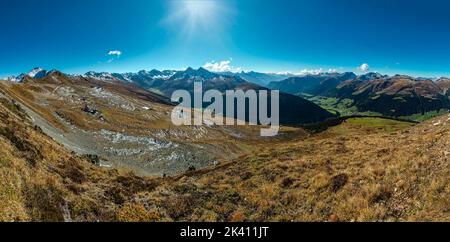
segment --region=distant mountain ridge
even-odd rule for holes
[[[143,70],[136,72],[119,73],[107,72],[100,72],[90,71],[82,75],[82,76],[94,78],[99,79],[106,81],[120,80],[122,81],[133,82],[139,83],[145,85],[149,82],[151,82],[156,79],[167,79],[178,72],[182,72],[183,71],[167,70],[159,70],[153,69],[149,71],[147,70]],[[273,73],[265,73],[252,71],[232,72],[212,72],[202,68],[206,71],[220,75],[225,76],[234,76],[239,77],[247,81],[263,86],[267,86],[271,82],[275,82],[284,80],[291,77],[297,76],[293,74]],[[47,73],[41,72],[46,70],[39,68],[35,68],[30,72],[39,72],[41,73],[35,77],[40,78],[45,77]],[[14,76],[7,78],[12,81],[19,82],[28,74],[22,74],[16,77]],[[34,75],[31,76],[34,78]],[[194,68],[187,68],[190,69]]]
[[[102,82],[121,85],[123,84],[136,86],[149,91],[164,95],[166,97],[171,97],[172,93],[177,90],[186,90],[193,94],[194,82],[202,82],[203,86],[203,91],[214,89],[223,92],[227,90],[247,90],[251,89],[256,91],[269,90],[268,88],[249,82],[238,76],[221,73],[210,72],[204,68],[194,69],[190,67],[183,71],[160,71],[156,70],[148,71],[141,71],[137,73],[128,73],[88,72],[83,75],[66,75],[59,73],[66,77],[54,77],[48,71],[44,77],[31,76],[27,77],[39,81],[52,82],[57,81],[63,85],[63,80],[69,82],[72,80],[77,81],[84,80],[90,83]],[[285,93],[280,93],[280,124],[285,125],[300,125],[321,122],[335,116],[312,102],[301,97]]]
[[[193,82],[199,81],[203,83],[203,90],[216,89],[221,91],[239,89],[246,89],[264,90],[266,86],[271,89],[278,90],[291,96],[314,97],[309,99],[315,102],[316,97],[335,98],[338,103],[344,100],[351,100],[351,106],[355,107],[358,112],[374,112],[388,116],[406,116],[444,109],[450,109],[450,79],[444,78],[433,80],[426,78],[416,78],[404,75],[389,76],[372,72],[357,76],[354,72],[309,74],[300,76],[295,76],[288,74],[270,74],[254,72],[241,72],[237,73],[225,72],[220,73],[208,71],[204,68],[194,69],[190,67],[183,71],[168,70],[160,71],[155,69],[148,71],[144,70],[134,73],[87,72],[83,75],[66,75],[70,77],[80,77],[94,79],[99,81],[131,83],[145,89],[170,97],[175,90],[187,90],[192,92]],[[35,79],[44,78],[57,70],[47,71],[40,68],[35,68],[29,72],[15,77],[7,78],[11,81],[20,82],[29,79]],[[315,108],[309,107],[320,114],[316,121],[320,121],[326,116]],[[282,103],[287,106],[293,106],[296,98],[287,98],[293,103]]]
[[[250,82],[264,86],[267,86],[269,83],[281,81],[291,77],[292,77],[296,76],[292,74],[284,74],[268,73],[264,73],[252,71],[246,72],[243,71],[239,73],[230,73],[230,74],[238,76],[247,81]]]
[[[353,100],[355,105],[361,111],[371,111],[380,113],[389,116],[406,116],[416,114],[424,114],[433,111],[438,111],[442,109],[450,109],[450,97],[448,91],[443,88],[449,84],[446,80],[439,83],[431,80],[420,80],[407,76],[402,76],[398,75],[391,77],[385,77],[378,79],[363,81],[357,79],[349,80],[338,85],[335,90],[334,97],[341,99],[347,98]]]
[[[20,75],[16,77],[14,76],[9,77],[6,79],[15,82],[21,82],[25,80],[26,78],[30,78],[34,79],[34,78],[38,79],[39,78],[43,78],[47,76],[56,71],[57,70],[54,70],[48,71],[38,67],[34,68],[30,71],[27,73],[20,74]]]
[[[358,76],[351,72],[346,72],[344,73],[326,73],[315,75],[309,75],[293,77],[287,79],[279,82],[271,82],[268,86],[269,88],[278,90],[295,95],[302,93],[306,93],[314,95],[324,95],[339,84],[344,81],[354,79]]]
[[[250,89],[258,91],[263,90],[269,90],[269,89],[254,83],[249,82],[238,76],[211,72],[203,68],[196,69],[188,68],[184,71],[179,71],[167,78],[152,80],[146,87],[153,90],[157,90],[165,95],[170,97],[173,92],[177,90],[186,90],[193,94],[194,82],[202,82],[204,92],[213,89],[223,92],[227,90],[243,90],[245,91]],[[294,125],[319,122],[333,117],[333,115],[315,104],[309,101],[297,96],[284,93],[280,93],[280,123],[286,125]]]
[[[343,100],[351,100],[351,106],[356,108],[359,112],[373,112],[388,116],[407,116],[417,114],[424,114],[428,112],[437,111],[444,109],[450,109],[450,99],[449,94],[450,80],[446,78],[442,78],[435,81],[427,78],[416,78],[404,75],[389,76],[371,72],[358,76],[351,72],[349,73],[336,73],[330,74],[308,75],[300,77],[294,77],[278,82],[273,82],[269,84],[270,88],[279,90],[296,95],[307,96],[311,96],[317,100],[317,97],[328,98],[335,98],[337,104]]]

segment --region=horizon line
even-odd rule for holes
[[[0,76],[0,80],[6,80],[10,78],[17,77],[23,74],[25,75],[32,71],[36,69],[41,69],[47,71],[58,71],[64,74],[71,75],[78,75],[82,76],[90,72],[101,73],[120,74],[137,73],[143,71],[177,71],[175,72],[184,71],[191,69],[198,70],[203,69],[208,71],[212,73],[216,73],[220,74],[229,73],[237,74],[242,73],[250,73],[252,72],[265,74],[270,75],[283,75],[295,77],[299,77],[311,75],[311,76],[315,76],[323,74],[336,74],[353,73],[358,76],[365,75],[371,73],[375,73],[391,77],[398,76],[407,76],[415,78],[427,78],[431,79],[448,78],[444,75],[433,75],[429,76],[417,75],[406,73],[385,74],[385,73],[376,70],[363,72],[356,70],[340,70],[332,69],[326,70],[321,68],[315,69],[311,69],[305,68],[298,72],[288,71],[268,71],[246,70],[235,71],[231,70],[227,71],[217,71],[211,70],[202,66],[195,68],[191,66],[187,66],[189,67],[179,68],[158,69],[156,68],[143,69],[132,71],[98,71],[92,70],[77,72],[62,71],[56,68],[46,69],[48,68],[35,67],[31,69],[27,72],[22,72],[18,74],[14,74],[1,77]]]

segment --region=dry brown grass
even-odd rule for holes
[[[90,221],[103,220],[108,221],[115,220],[120,207],[123,202],[142,190],[151,191],[156,185],[157,180],[140,178],[128,173],[114,170],[106,170],[100,169],[72,154],[41,133],[34,129],[0,104],[0,204],[0,221]],[[116,201],[123,197],[124,201]]]
[[[138,177],[126,171],[101,169],[71,153],[25,122],[19,111],[7,108],[8,104],[0,103],[0,221],[213,221],[450,221],[450,215],[450,135],[450,123],[445,115],[440,125],[433,125],[434,120],[415,126],[403,123],[374,119],[363,119],[351,120],[321,133],[310,136],[298,130],[288,131],[289,143],[281,138],[262,142],[257,140],[231,141],[234,146],[245,146],[247,153],[236,158],[230,158],[216,167],[162,179]],[[16,92],[15,97],[31,99],[27,94]],[[67,118],[76,119],[75,113]],[[213,142],[221,143],[217,137]]]
[[[47,108],[45,108],[38,104],[39,103],[35,98],[34,94],[31,91],[31,85],[29,84],[18,85],[7,83],[0,82],[0,89],[6,94],[15,100],[18,101],[40,115],[53,125],[61,130],[66,131],[65,127],[52,113],[52,111]]]
[[[176,186],[184,186],[190,189],[174,189],[171,183],[164,185],[164,192],[157,190],[149,196],[159,197],[163,194],[173,194],[162,198],[161,203],[187,197],[194,199],[196,205],[194,211],[189,210],[180,217],[178,213],[174,220],[198,220],[199,215],[207,214],[212,221],[405,221],[449,221],[450,215],[449,155],[443,155],[448,149],[450,139],[448,135],[449,123],[440,127],[435,127],[429,122],[410,128],[400,123],[393,124],[386,130],[380,130],[370,124],[381,120],[354,120],[306,140],[263,149],[258,155],[242,158],[223,169],[184,178],[175,182]]]
[[[410,129],[397,131],[393,134],[384,132],[367,135],[368,128],[356,129],[351,122],[304,140],[263,149],[256,155],[248,155],[209,171],[199,171],[176,178],[156,179],[144,179],[128,173],[101,170],[72,155],[26,125],[17,123],[2,110],[2,128],[12,125],[18,128],[12,135],[1,135],[2,154],[0,171],[2,192],[1,201],[0,220],[7,221],[15,220],[54,221],[72,220],[77,221],[242,221],[382,221],[449,220],[450,195],[448,157],[442,155],[448,144],[448,131],[435,128],[426,123]],[[16,142],[28,142],[32,145],[39,146],[42,157],[17,156],[19,149]],[[349,131],[346,135],[342,135],[343,130]],[[35,165],[28,161],[34,159]]]

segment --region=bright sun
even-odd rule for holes
[[[192,19],[199,21],[206,21],[213,16],[217,9],[217,2],[213,1],[203,0],[189,0],[187,1],[183,1],[181,7],[183,12],[184,11],[185,11],[189,18]]]
[[[223,24],[223,21],[226,17],[227,9],[223,1],[213,0],[180,0],[178,1],[171,1],[170,13],[166,20],[166,22],[182,31],[185,34],[190,36],[196,33],[208,33],[211,31],[219,31]]]

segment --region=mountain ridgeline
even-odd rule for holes
[[[328,95],[330,91],[333,91],[336,86],[342,82],[348,80],[353,79],[357,77],[354,73],[345,73],[341,74],[337,73],[325,73],[323,74],[313,75],[309,75],[296,77],[292,77],[282,81],[278,82],[273,82],[269,83],[269,88],[278,90],[296,95],[303,93],[308,93],[314,95]]]
[[[272,74],[253,72],[240,72],[236,73],[228,72],[218,73],[209,71],[203,68],[196,69],[188,68],[182,71],[166,70],[162,71],[156,70],[147,71],[143,70],[135,73],[88,72],[82,76],[67,75],[67,78],[77,78],[81,77],[106,82],[120,82],[139,87],[169,98],[175,90],[186,90],[193,94],[194,82],[202,82],[204,92],[213,89],[223,92],[227,90],[280,90],[280,123],[286,125],[298,125],[320,122],[338,115],[367,114],[374,114],[393,117],[405,117],[413,115],[423,115],[429,112],[437,112],[450,109],[450,79],[444,78],[433,80],[425,78],[418,78],[402,75],[388,76],[373,72],[360,75],[351,72],[339,73],[325,73],[296,76],[291,74]],[[20,82],[29,79],[40,79],[59,71],[46,71],[36,67],[30,73],[8,78],[12,81]]]
[[[196,69],[188,68],[187,70],[178,72],[167,79],[157,78],[147,83],[153,83],[148,88],[157,90],[167,96],[170,96],[175,90],[187,90],[194,96],[194,82],[201,82],[203,87],[203,92],[213,89],[218,90],[223,93],[227,90],[254,90],[257,92],[263,90],[269,91],[271,90],[254,83],[245,80],[238,76],[234,76],[220,73],[214,73],[202,68]],[[280,114],[280,123],[286,125],[294,125],[314,123],[323,121],[334,116],[317,105],[309,101],[297,96],[285,93],[280,93],[280,106],[279,110]],[[247,111],[246,120],[249,121],[248,114],[248,102],[245,107]],[[229,117],[236,117],[232,114],[225,114]],[[209,106],[205,102],[204,107]],[[271,114],[270,106],[268,113]],[[226,107],[224,103],[224,111]]]
[[[364,75],[357,76],[353,73],[327,73],[329,74],[311,75],[290,78],[279,82],[270,82],[269,87],[273,89],[278,89],[284,92],[307,97],[311,97],[317,100],[317,97],[328,99],[335,99],[336,104],[347,99],[347,107],[353,107],[358,112],[373,112],[388,116],[396,117],[413,115],[417,114],[422,115],[428,112],[450,109],[449,83],[449,79],[442,78],[435,81],[424,78],[415,78],[403,75],[389,76],[382,75],[378,73],[368,73]]]
[[[186,90],[194,96],[194,82],[201,82],[203,87],[203,92],[214,89],[223,93],[227,90],[253,90],[257,91],[264,90],[271,90],[254,83],[245,80],[237,75],[230,75],[226,73],[215,73],[202,68],[196,69],[188,68],[183,71],[161,71],[153,70],[149,72],[142,71],[135,74],[112,74],[108,75],[104,73],[99,75],[85,74],[89,77],[100,78],[127,82],[131,82],[143,88],[157,92],[169,97],[177,90]],[[312,102],[297,96],[285,93],[280,93],[280,124],[285,125],[300,125],[321,122],[333,117],[333,115]],[[246,105],[246,121],[248,121],[248,104]],[[224,114],[229,117],[237,117],[233,114]],[[271,109],[267,111],[271,116]],[[204,107],[209,106],[205,102]],[[225,104],[223,109],[226,110]]]
[[[65,75],[66,79],[83,79],[109,83],[122,83],[128,85],[133,85],[152,92],[156,95],[171,97],[172,93],[177,90],[185,90],[189,92],[193,95],[195,82],[202,82],[203,88],[203,92],[213,89],[218,90],[223,93],[227,90],[254,90],[257,92],[264,90],[270,91],[270,89],[243,79],[238,75],[233,75],[226,73],[215,73],[202,68],[196,69],[188,68],[183,71],[173,71],[169,70],[163,71],[154,70],[148,71],[142,71],[135,73],[128,73],[88,72],[83,75]],[[279,109],[280,125],[301,125],[322,122],[335,116],[314,103],[298,96],[286,93],[280,93],[280,97],[279,101],[280,105]],[[29,74],[25,74],[21,75],[22,80],[13,79],[20,82],[29,79],[37,79],[51,76],[53,72],[45,72],[45,75],[35,78]],[[229,117],[236,117],[229,114],[225,115]],[[268,113],[271,115],[271,111],[269,107]],[[246,117],[248,117],[248,109]]]

